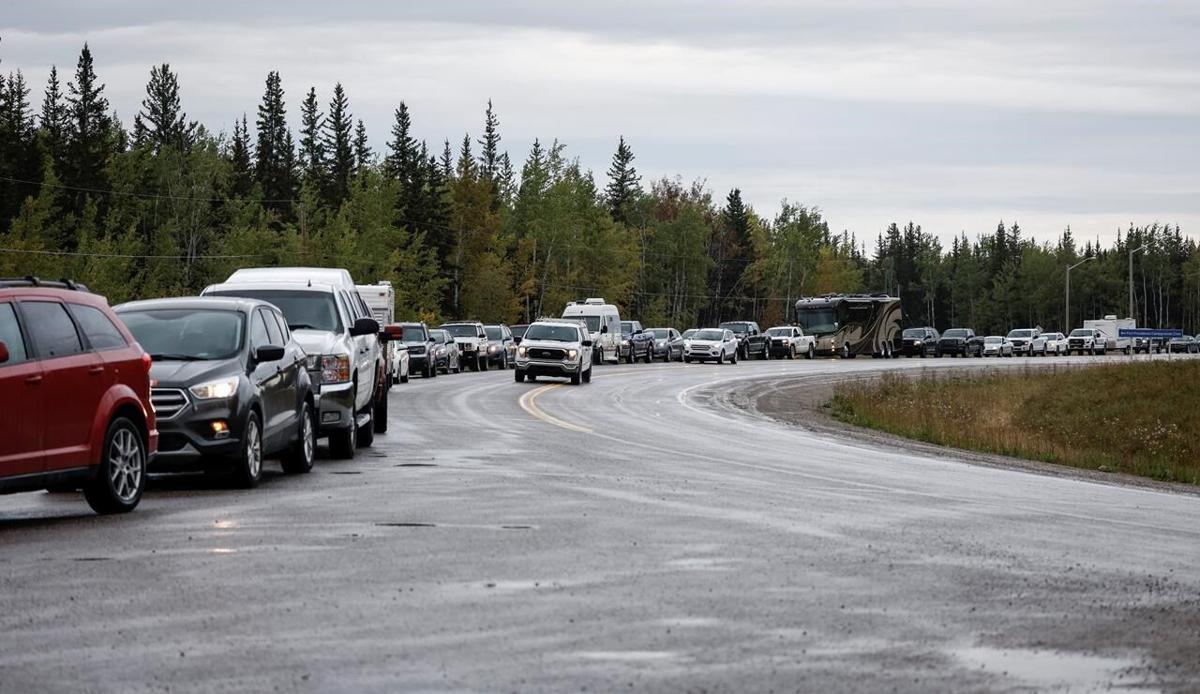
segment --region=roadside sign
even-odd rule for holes
[[[1119,331],[1119,337],[1126,338],[1168,338],[1181,337],[1183,333],[1181,329],[1175,329],[1121,328]]]

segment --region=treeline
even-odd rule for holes
[[[503,147],[499,117],[488,102],[480,136],[432,144],[415,139],[408,106],[398,103],[384,151],[374,151],[343,87],[335,84],[325,100],[313,86],[301,94],[298,128],[287,120],[288,97],[279,72],[270,72],[256,112],[238,117],[232,133],[214,133],[185,115],[179,78],[166,63],[152,68],[141,108],[128,127],[111,111],[86,44],[65,87],[53,68],[37,108],[19,70],[0,79],[0,274],[78,278],[115,303],[134,298],[194,293],[238,267],[276,264],[346,266],[360,282],[393,281],[400,315],[433,321],[456,317],[512,322],[560,312],[566,301],[603,295],[646,324],[693,326],[736,318],[785,323],[797,297],[839,291],[899,291],[909,323],[996,331],[1015,325],[1062,326],[1064,267],[1090,254],[1099,258],[1072,272],[1072,315],[1080,318],[1127,311],[1126,249],[1148,245],[1135,261],[1138,318],[1142,323],[1200,330],[1200,250],[1175,227],[1133,227],[1110,247],[1076,243],[1068,230],[1055,245],[1024,239],[1016,223],[969,239],[964,233],[948,250],[916,224],[892,225],[879,236],[871,256],[851,233],[833,233],[818,209],[785,201],[772,215],[759,215],[735,188],[718,201],[703,184],[667,178],[643,182],[631,148],[622,137],[601,182],[556,140],[536,141],[517,165]]]

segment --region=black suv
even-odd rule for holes
[[[653,359],[654,339],[652,334],[646,332],[639,321],[620,321],[621,336],[619,344],[618,361],[623,359],[628,363],[634,363],[640,359],[648,363]]]
[[[904,329],[901,338],[901,354],[910,357],[918,356],[923,358],[927,356],[938,356],[940,334],[932,326]]]
[[[951,328],[942,333],[937,343],[937,356],[943,356],[947,355],[968,357],[982,354],[982,343],[971,339],[977,336],[971,328]]]
[[[738,358],[748,360],[754,357],[766,360],[769,356],[769,338],[754,321],[730,321],[721,323],[718,328],[731,330],[738,339],[739,345]]]
[[[230,471],[237,486],[252,487],[260,481],[263,458],[280,453],[285,473],[304,473],[312,469],[316,437],[315,400],[303,349],[296,343],[281,312],[272,304],[251,299],[202,297],[131,302],[113,309],[153,360],[150,373],[152,380],[151,396],[160,432],[159,453],[151,465],[151,471]]]

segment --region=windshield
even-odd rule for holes
[[[406,343],[424,343],[427,339],[427,334],[425,328],[419,324],[402,324],[403,334],[402,341]]]
[[[470,324],[451,324],[441,326],[445,332],[454,337],[458,337],[473,338],[478,337],[478,331],[477,326]]]
[[[485,333],[489,340],[502,340],[503,336],[502,330],[500,326],[485,326]]]
[[[510,329],[515,339],[523,337],[528,327],[529,326],[523,325],[518,325],[514,326],[511,326]]]
[[[582,320],[586,325],[590,332],[599,332],[601,328],[601,317],[596,315],[590,315],[586,316],[570,317],[575,320]]]
[[[290,329],[294,330],[307,329],[341,333],[344,327],[337,310],[334,294],[330,292],[306,290],[273,290],[237,289],[211,293],[215,296],[232,296],[262,300],[274,304],[282,311]]]
[[[531,324],[524,334],[523,342],[532,341],[575,342],[579,342],[579,329],[572,326],[541,324]]]
[[[969,336],[969,331],[965,329],[951,329],[943,333],[942,337],[951,338],[965,338]]]
[[[448,340],[448,336],[445,330],[430,330],[430,337],[437,343],[446,343]]]
[[[925,331],[922,329],[907,329],[903,331],[903,338],[921,338],[925,336]]]
[[[1009,332],[1008,335],[1009,338],[1028,338],[1033,337],[1033,330],[1025,329],[1014,329]]]
[[[652,329],[648,332],[652,333],[655,339],[669,339],[670,335],[669,329]]]
[[[240,311],[181,309],[156,309],[154,310],[122,312],[120,316],[139,343],[155,360],[216,360],[234,357],[242,348],[244,317]]]
[[[1093,335],[1090,329],[1076,329],[1072,331],[1071,336],[1076,337],[1088,337]]]
[[[994,337],[989,337],[985,338],[985,344],[999,344],[1004,342],[1004,338],[996,336]]]
[[[837,328],[836,322],[836,311],[832,308],[808,308],[798,310],[797,319],[807,334],[816,335],[826,334],[835,332]]]
[[[724,330],[716,329],[706,329],[704,330],[698,330],[695,334],[691,336],[691,339],[696,340],[723,341]]]
[[[750,329],[747,323],[736,322],[720,323],[719,328],[724,329],[728,329],[736,334],[741,335],[748,333]],[[718,338],[710,338],[713,339],[720,339]]]
[[[688,329],[683,332],[681,336],[684,340],[690,338],[695,335],[698,331],[698,329]]]
[[[777,328],[772,328],[767,331],[767,334],[771,336],[790,336],[792,332],[792,328],[780,327],[775,327]]]
[[[622,333],[630,333],[634,330],[634,326],[633,322],[629,321],[621,321],[620,326]]]

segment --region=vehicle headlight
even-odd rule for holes
[[[622,345],[625,346],[630,346],[631,342],[631,341],[627,339],[623,339],[625,340],[622,340]]]
[[[350,360],[348,356],[344,355],[320,355],[320,362],[321,382],[331,384],[350,382]]]
[[[569,349],[566,354],[568,360],[573,360],[577,359],[579,355],[579,351],[575,349]]]
[[[517,354],[519,357],[523,357],[527,356],[528,351],[527,347],[522,346],[518,347]]]
[[[232,397],[237,392],[239,380],[237,376],[227,378],[196,385],[189,388],[190,392],[197,398],[202,400],[221,399]]]
[[[487,348],[489,352],[494,352],[499,350],[499,345],[491,345]]]

